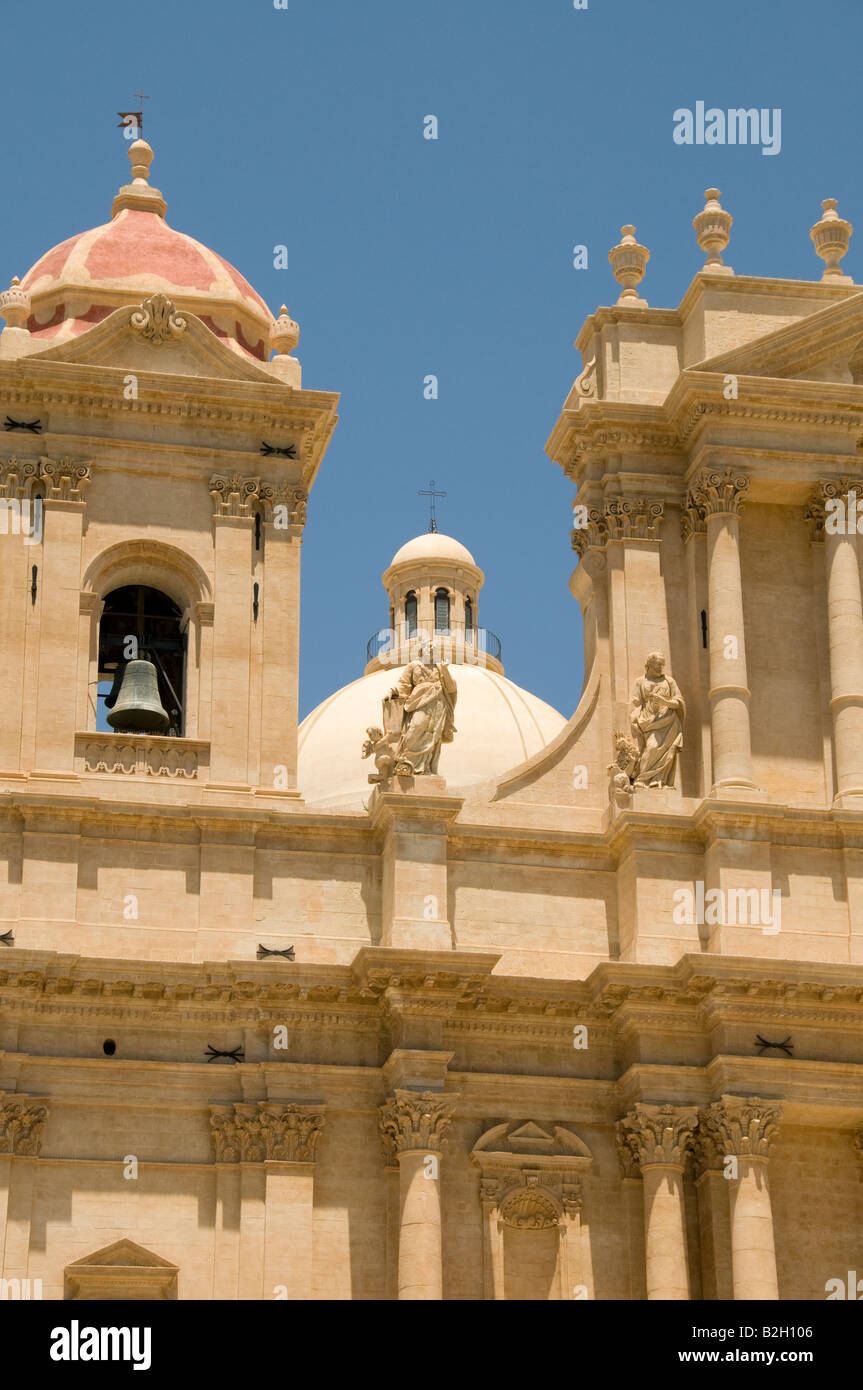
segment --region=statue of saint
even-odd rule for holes
[[[678,756],[683,744],[682,722],[686,712],[684,700],[676,683],[671,676],[665,674],[665,657],[655,651],[647,657],[644,676],[637,681],[631,709],[631,727],[639,746],[640,754],[634,785],[638,787],[673,787]]]
[[[434,664],[431,643],[424,643],[419,649],[416,659],[406,666],[389,698],[402,704],[403,720],[400,738],[395,753],[395,775],[413,775],[436,774],[442,745],[452,741],[455,732],[454,711],[457,695],[456,684],[446,664]]]

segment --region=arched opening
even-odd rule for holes
[[[107,716],[120,692],[124,670],[128,661],[138,658],[150,661],[155,668],[158,698],[169,719],[166,735],[182,737],[185,725],[184,710],[186,682],[186,635],[181,630],[182,613],[172,599],[154,587],[132,584],[115,589],[105,597],[99,632],[97,701],[97,730],[111,731]]]
[[[404,607],[406,632],[406,636],[410,636],[417,630],[417,597],[415,592],[411,591],[406,595]]]
[[[435,617],[435,632],[447,633],[450,629],[450,599],[448,591],[444,588],[438,588],[435,592],[435,603],[434,607]]]

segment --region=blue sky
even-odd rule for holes
[[[151,177],[167,198],[169,223],[207,243],[236,264],[275,310],[284,301],[299,322],[305,386],[342,392],[341,420],[312,494],[303,557],[301,711],[362,672],[366,637],[387,621],[380,574],[402,542],[427,528],[427,506],[416,494],[433,476],[449,496],[439,506],[439,527],[467,544],[486,573],[479,620],[501,636],[507,675],[570,715],[583,683],[579,611],[568,591],[572,487],[542,449],[581,361],[571,345],[586,315],[618,294],[606,254],[630,220],[652,255],[641,291],[653,306],[675,306],[702,260],[690,223],[714,184],[735,219],[727,260],[740,273],[814,279],[821,273],[807,233],[827,195],[863,233],[860,161],[863,88],[858,76],[863,7],[859,0],[735,0],[710,7],[683,0],[591,0],[585,12],[566,0],[290,0],[286,11],[265,0],[147,0],[141,7],[91,0],[82,5],[4,0],[0,144],[3,179],[0,279],[24,273],[43,251],[75,232],[108,219],[112,195],[127,175],[126,145],[115,114],[145,85],[145,134],[157,151]],[[677,146],[672,139],[674,110],[706,105],[782,108],[782,153],[768,158],[752,147]],[[588,269],[572,269],[573,245],[588,246]],[[423,399],[423,378],[438,375],[439,400]],[[423,139],[423,119],[438,116],[439,140]],[[289,269],[274,269],[273,247],[289,247]],[[844,269],[863,280],[854,239]]]

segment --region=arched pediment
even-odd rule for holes
[[[483,1134],[474,1146],[473,1155],[482,1155],[487,1158],[509,1158],[520,1163],[537,1159],[552,1159],[583,1160],[575,1166],[583,1166],[592,1161],[592,1155],[586,1144],[570,1130],[558,1124],[527,1119],[500,1123],[492,1127]]]

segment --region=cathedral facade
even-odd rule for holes
[[[337,420],[337,395],[302,385],[296,322],[270,309],[228,262],[165,222],[166,202],[149,181],[150,146],[137,139],[109,222],[63,241],[1,295],[0,583],[0,1273],[12,1295],[51,1299],[822,1300],[859,1268],[863,1210],[863,610],[857,488],[863,493],[863,294],[840,267],[852,230],[829,198],[811,234],[824,274],[800,281],[736,275],[722,260],[732,221],[712,189],[694,227],[705,260],[676,310],[651,307],[640,294],[648,253],[628,226],[609,256],[621,296],[589,317],[576,341],[584,362],[546,446],[575,487],[571,590],[584,618],[586,682],[570,719],[506,678],[502,642],[479,622],[483,572],[464,543],[434,531],[408,541],[385,568],[381,620],[358,678],[298,723],[300,554],[309,496]]]

